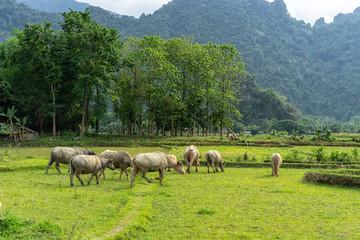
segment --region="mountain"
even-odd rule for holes
[[[334,18],[334,23],[328,24],[320,19],[313,27],[303,21],[299,21],[291,17],[283,0],[276,0],[272,3],[262,0],[173,0],[150,15],[143,14],[138,18],[113,14],[100,8],[90,7],[93,19],[106,26],[111,26],[118,29],[123,37],[151,35],[158,35],[165,39],[185,36],[194,38],[199,44],[211,41],[218,44],[227,43],[235,45],[247,65],[246,70],[256,77],[256,81],[264,88],[274,88],[283,95],[306,115],[322,116],[344,121],[348,121],[352,116],[360,116],[360,99],[357,94],[360,89],[360,77],[358,65],[360,54],[360,44],[358,40],[360,36],[359,8],[350,14],[340,14]],[[0,13],[0,20],[6,23],[10,28],[8,18],[27,19],[26,13],[18,17],[19,12],[14,12],[6,19]],[[0,0],[0,2],[14,2],[10,0]],[[53,0],[48,0],[48,5],[52,4]],[[1,38],[3,33],[0,23]]]
[[[34,9],[47,12],[54,13],[68,12],[70,8],[71,9],[75,11],[83,11],[88,7],[90,7],[90,5],[86,3],[81,3],[74,0],[50,0],[52,1],[46,0],[17,0],[18,2],[22,2],[26,4],[28,6]]]
[[[356,23],[360,21],[360,7],[356,8],[353,13],[341,14],[343,13],[341,13],[334,17],[334,19],[333,23],[335,24],[339,24],[349,22]]]
[[[158,35],[164,38],[171,38],[185,36],[194,38],[196,42],[203,43],[210,41],[220,44],[225,42],[236,46],[247,66],[247,71],[254,75],[258,83],[265,88],[274,88],[283,95],[306,115],[324,116],[347,122],[352,116],[360,116],[360,110],[357,93],[359,86],[357,79],[358,68],[354,65],[359,61],[360,54],[357,54],[360,49],[358,37],[360,23],[355,21],[346,21],[329,24],[324,28],[316,28],[302,21],[298,21],[290,16],[283,0],[276,0],[271,3],[264,0],[229,0],[225,1],[215,0],[173,0],[148,16],[144,14],[137,19],[123,16],[110,25],[119,29],[124,36]],[[91,11],[95,19],[105,19],[111,17],[97,9]],[[357,11],[347,16],[348,19],[355,19]]]
[[[53,13],[41,12],[37,10],[30,8],[23,3],[19,3],[14,0],[0,0],[0,41],[4,43],[6,39],[9,38],[14,28],[23,29],[26,22],[27,23],[42,23],[45,21],[56,23],[60,22],[63,19],[57,14]]]

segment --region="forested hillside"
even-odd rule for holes
[[[26,23],[42,23],[46,21],[54,23],[55,29],[56,27],[55,23],[60,22],[61,18],[58,14],[52,13],[41,12],[37,10],[30,8],[23,3],[18,3],[14,0],[0,0],[0,41],[4,43],[6,39],[10,37],[11,32],[16,28],[19,29],[23,29]]]
[[[241,0],[231,1],[209,0],[173,0],[152,14],[142,15],[139,19],[129,16],[115,15],[100,8],[90,7],[92,18],[101,24],[118,29],[123,39],[136,36],[141,37],[145,35],[157,35],[164,39],[169,39],[184,36],[193,37],[195,42],[203,44],[211,41],[217,44],[225,43],[234,45],[239,52],[246,66],[246,70],[252,74],[262,88],[273,88],[283,95],[306,115],[325,116],[345,121],[360,115],[360,107],[358,107],[359,71],[357,65],[360,55],[359,30],[360,26],[358,9],[352,14],[338,14],[333,24],[326,24],[320,20],[312,27],[302,21],[298,21],[290,16],[283,0],[277,0],[272,3],[262,0]],[[23,28],[25,22],[36,22],[40,23],[44,20],[56,23],[61,21],[58,14],[45,14],[29,9],[22,4],[17,4],[12,0],[0,0],[1,4],[0,9],[5,14],[0,14],[0,19],[4,24],[0,24],[1,38],[2,43],[14,27]],[[245,100],[254,104],[257,100],[252,98],[261,94],[246,94]],[[263,103],[256,103],[259,109],[267,109]]]
[[[298,21],[291,17],[287,11],[285,3],[281,0],[277,0],[272,3],[262,0],[221,1],[217,0],[174,0],[151,14],[142,16],[138,19],[125,16],[116,20],[112,17],[99,9],[93,9],[93,16],[101,22],[111,18],[111,25],[119,29],[124,36],[139,36],[156,34],[164,38],[184,36],[193,36],[195,40],[201,43],[212,41],[219,44],[224,42],[235,45],[247,65],[246,69],[256,77],[258,83],[265,88],[272,87],[287,97],[289,101],[299,108],[304,114],[326,116],[332,117],[342,121],[347,121],[353,116],[360,115],[360,108],[356,106],[358,99],[356,92],[359,88],[357,79],[359,55],[360,48],[358,38],[360,24],[357,20],[359,15],[357,10],[353,14],[339,15],[336,22],[330,25],[324,23],[324,27],[312,27],[302,21]]]

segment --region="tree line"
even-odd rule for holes
[[[231,128],[234,119],[239,118],[241,115],[236,105],[239,101],[239,90],[247,76],[240,54],[233,45],[225,44],[218,45],[211,42],[204,44],[197,43],[191,38],[177,38],[165,40],[157,36],[132,37],[122,41],[118,30],[101,25],[91,19],[88,9],[83,12],[72,11],[61,14],[63,18],[60,31],[54,31],[50,22],[42,24],[26,24],[23,31],[14,30],[13,36],[4,44],[0,44],[0,85],[3,96],[0,105],[0,111],[4,112],[14,106],[21,117],[26,117],[28,125],[42,132],[52,132],[55,137],[57,132],[68,130],[79,131],[82,138],[90,125],[99,132],[100,122],[108,111],[111,100],[114,113],[122,121],[122,133],[154,135],[168,131],[173,135],[181,134],[184,129],[188,129],[193,135],[197,129],[207,135],[215,129]]]

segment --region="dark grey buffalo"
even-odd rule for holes
[[[133,170],[131,178],[131,183],[130,187],[133,187],[133,183],[136,175],[140,170],[142,173],[142,177],[150,183],[153,182],[145,176],[147,172],[152,172],[159,171],[159,177],[154,179],[160,180],[161,185],[164,177],[164,173],[166,168],[170,167],[183,174],[185,174],[185,170],[183,169],[183,165],[181,161],[174,162],[169,156],[164,153],[160,152],[154,152],[152,153],[146,153],[137,155],[133,160]]]
[[[210,172],[209,169],[211,164],[214,173],[218,172],[218,166],[220,165],[222,172],[224,172],[225,162],[226,161],[222,161],[221,155],[219,151],[213,150],[209,150],[206,154],[206,164],[208,168],[208,173]]]
[[[105,167],[112,169],[110,170],[114,170],[115,168],[111,159],[107,159],[94,155],[77,155],[70,160],[70,185],[73,186],[73,178],[74,174],[75,174],[77,178],[78,178],[82,185],[84,185],[84,183],[80,177],[80,174],[92,174],[88,182],[89,186],[94,176],[96,177],[97,183],[98,184],[99,184],[99,180],[98,173],[100,170],[107,168]]]
[[[110,159],[112,160],[115,168],[119,168],[121,169],[120,178],[121,179],[123,172],[125,172],[127,179],[128,180],[129,180],[128,171],[129,169],[132,165],[132,158],[130,154],[124,151],[118,151],[106,150],[99,156],[105,158]],[[99,177],[100,177],[102,173],[105,179],[105,169],[100,171]]]
[[[59,168],[60,163],[65,164],[69,164],[71,158],[77,155],[95,155],[94,151],[77,147],[56,147],[52,149],[50,156],[50,160],[47,166],[45,174],[46,173],[47,175],[49,167],[55,162],[55,166],[58,172],[62,173]]]

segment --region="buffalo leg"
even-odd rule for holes
[[[146,176],[147,171],[142,171],[142,177],[148,181],[148,183],[152,183],[152,181],[148,178]]]
[[[129,177],[128,170],[125,170],[125,175],[126,173],[127,180],[129,180]]]
[[[84,183],[80,176],[80,174],[78,171],[75,175],[79,180],[80,181],[83,186],[84,184]]]
[[[50,160],[47,166],[45,174],[48,174],[48,169],[50,168],[54,161],[51,159]]]
[[[99,174],[95,173],[96,181],[97,179],[97,184],[100,184],[98,175]],[[105,175],[104,176],[105,178]]]
[[[70,177],[70,185],[73,186],[74,186],[73,181],[74,172],[75,171],[71,170]]]
[[[97,172],[96,173],[92,173],[92,174],[89,180],[87,185],[91,185],[90,184],[94,176],[96,176],[97,182],[97,184],[99,184]]]
[[[190,175],[191,174],[191,170],[192,162],[189,162],[187,167],[187,171]]]
[[[155,179],[159,180],[161,185],[163,185],[162,180],[164,177],[165,168],[161,168],[160,170],[159,168],[159,177]]]
[[[57,170],[60,174],[62,173],[59,168],[60,163],[58,162],[56,162],[55,166]]]
[[[270,175],[274,176],[275,174],[275,166],[272,162],[271,167],[272,165],[272,174]]]
[[[213,172],[216,173],[217,171],[217,170],[214,163],[212,163]]]
[[[130,187],[131,187],[135,186],[133,184],[135,177],[139,171],[140,169],[135,165],[134,164],[133,171],[131,177],[131,182]]]
[[[105,169],[101,169],[99,172],[98,176],[100,179],[101,175],[103,175],[103,178],[106,179],[105,174]]]

